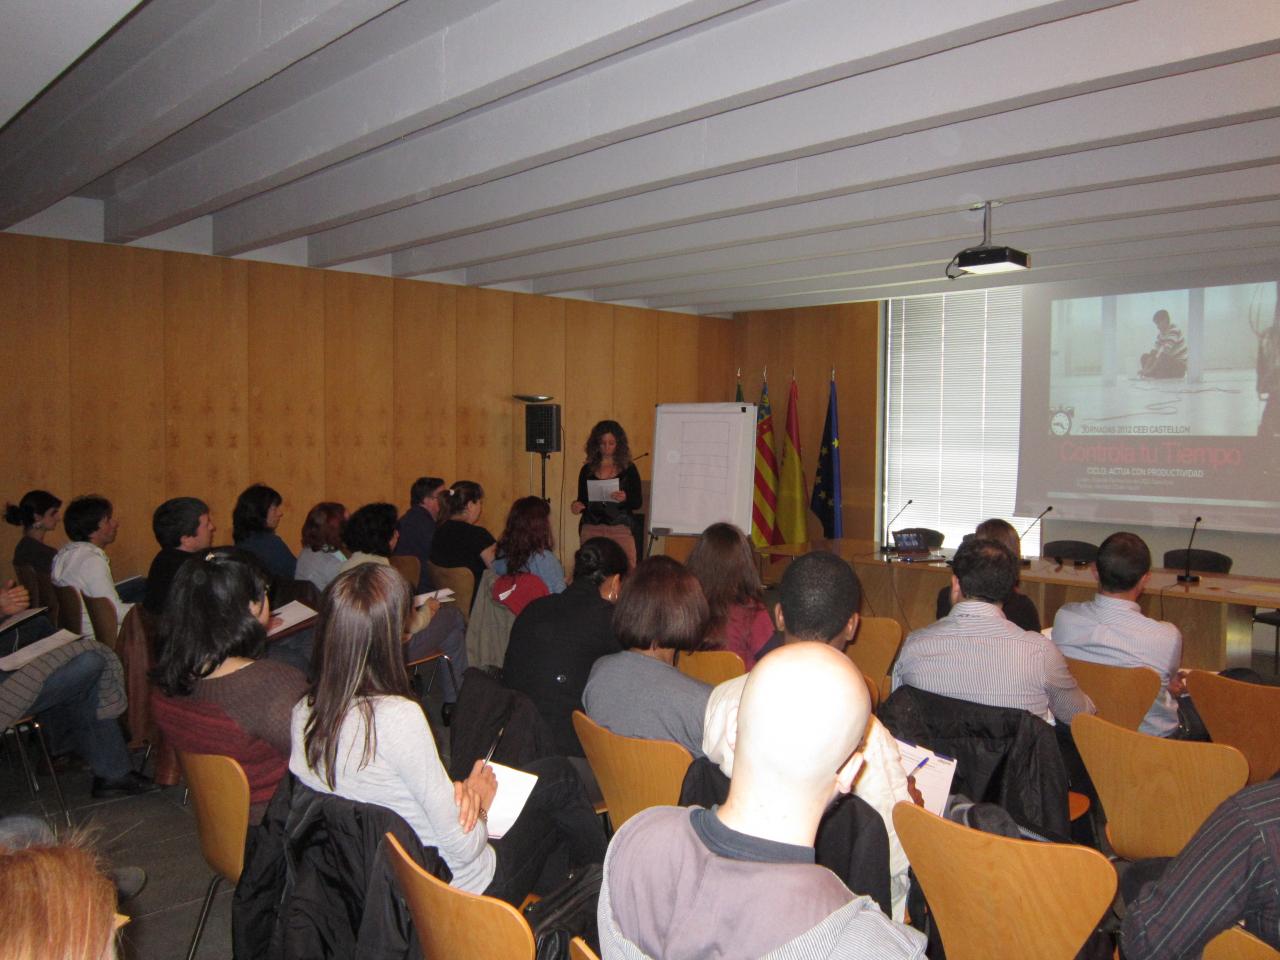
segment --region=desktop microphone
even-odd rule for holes
[[[1202,517],[1196,516],[1186,550],[1186,562],[1185,571],[1177,576],[1177,582],[1181,583],[1192,584],[1200,582],[1200,577],[1191,573],[1191,547],[1199,524],[1202,520]]]
[[[1023,539],[1031,529],[1035,527],[1047,513],[1052,511],[1053,506],[1049,504],[1019,535],[1019,542]],[[1022,566],[1030,566],[1031,562],[1031,558],[1019,557]]]
[[[901,516],[909,506],[913,504],[913,499],[909,499],[885,527],[886,538],[889,534],[892,526]],[[887,554],[893,550],[886,541],[879,550],[883,554]]]

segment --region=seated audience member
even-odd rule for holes
[[[448,669],[441,671],[443,699],[446,704],[455,704],[458,695],[452,676],[461,677],[468,666],[464,620],[456,605],[443,605],[433,599],[429,599],[407,615],[405,630],[411,635],[405,653],[406,661],[417,660],[436,650],[442,651],[453,662],[453,674]],[[398,537],[395,507],[387,502],[364,505],[351,515],[344,530],[344,539],[350,555],[342,565],[341,572],[369,563],[388,566]]]
[[[1041,629],[1040,617],[1034,601],[1020,591],[1019,584],[1015,583],[1013,591],[1003,605],[1002,609],[1006,619],[1025,630],[1037,631]],[[982,522],[975,530],[974,537],[981,539],[991,539],[1002,543],[1012,551],[1015,557],[1021,557],[1020,538],[1013,526],[1003,519],[995,518]],[[940,619],[948,615],[953,605],[951,586],[939,590],[936,607],[936,617]]]
[[[763,602],[763,588],[749,541],[737,527],[727,523],[717,523],[710,526],[701,534],[688,558],[687,566],[698,580],[708,603],[710,614],[709,640],[720,648],[739,654],[747,670],[752,668],[761,650],[774,636],[774,622]]]
[[[6,503],[4,515],[5,522],[22,528],[23,534],[15,546],[13,561],[14,566],[28,566],[46,576],[51,575],[53,559],[57,552],[55,548],[45,543],[46,536],[56,528],[60,515],[61,500],[52,494],[42,490],[33,490],[25,493],[17,505]]]
[[[775,616],[786,644],[817,641],[843,652],[857,634],[862,587],[851,565],[827,551],[814,551],[794,559],[783,574]],[[909,862],[894,829],[892,810],[896,802],[913,802],[895,738],[873,715],[867,722],[862,748],[865,763],[855,780],[853,792],[872,806],[883,820],[889,840],[890,895],[894,920],[903,920],[910,885]],[[703,733],[703,751],[726,775],[732,778],[737,715],[746,680],[745,676],[725,681],[714,688],[708,702]]]
[[[1122,878],[1121,891],[1128,905],[1120,939],[1126,960],[1186,960],[1199,957],[1206,944],[1221,932],[1238,923],[1274,948],[1280,950],[1280,777],[1245,788],[1223,802],[1204,823],[1177,857],[1170,861],[1156,881],[1145,885],[1135,899]],[[1129,871],[1137,877],[1137,864]]]
[[[554,545],[550,524],[550,505],[540,497],[530,496],[516,500],[509,511],[503,533],[496,546],[496,554],[492,567],[496,574],[530,573],[540,578],[551,595],[561,593],[566,587],[563,567],[553,551]]]
[[[612,839],[606,860],[598,913],[603,958],[757,957],[762,956],[880,958],[924,956],[925,936],[887,919],[869,897],[855,897],[834,873],[815,864],[814,840],[822,813],[836,796],[849,791],[863,760],[859,748],[870,709],[865,683],[848,658],[822,643],[796,643],[769,655],[748,675],[737,717],[736,758],[727,801],[717,809],[660,807],[644,811],[625,824]]]
[[[173,581],[180,567],[196,553],[210,549],[216,528],[211,520],[209,508],[201,499],[180,496],[166,501],[154,510],[152,522],[153,532],[161,550],[153,560],[148,573],[146,591],[143,601],[144,608],[156,616],[163,614]]]
[[[161,622],[158,647],[162,651],[152,675],[159,688],[152,694],[152,712],[168,744],[183,752],[224,754],[238,761],[244,769],[250,785],[250,823],[257,823],[288,765],[292,708],[308,689],[305,676],[289,664],[262,658],[271,611],[263,579],[251,565],[231,555],[211,553],[192,558],[178,570],[171,592],[172,600]]]
[[[121,664],[113,651],[90,638],[81,638],[51,649],[14,671],[0,671],[0,729],[6,728],[25,715],[38,716],[54,744],[66,742],[85,762],[93,773],[92,796],[96,799],[133,795],[156,789],[150,780],[134,773],[118,719],[127,707]],[[29,596],[26,588],[12,585],[0,592],[0,616],[9,616],[29,607]]]
[[[952,596],[957,601],[946,618],[911,633],[904,642],[893,670],[893,688],[908,685],[927,692],[986,705],[1022,709],[1049,722],[1069,723],[1077,712],[1096,712],[1093,704],[1074,679],[1057,647],[1039,632],[1026,631],[1006,619],[1001,609],[1017,581],[1019,561],[1008,547],[998,541],[974,538],[962,544],[953,559]]]
[[[527,768],[539,778],[516,822],[501,839],[489,841],[485,819],[501,786],[492,768],[478,760],[466,781],[451,782],[441,762],[426,717],[412,696],[402,654],[403,621],[412,600],[409,584],[391,567],[367,563],[344,572],[329,586],[320,616],[317,655],[318,678],[309,695],[294,707],[290,770],[311,789],[389,808],[402,816],[426,845],[436,847],[452,872],[451,885],[467,892],[495,896],[517,905],[535,887],[549,858],[580,865],[600,861],[605,847],[603,832],[576,774],[564,758],[539,759]]]
[[[39,844],[17,849],[0,848],[0,928],[3,932],[5,956],[23,960],[110,960],[116,956],[116,891],[93,854],[75,842],[59,844]]]
[[[274,489],[263,484],[254,484],[244,490],[238,498],[233,511],[233,541],[236,546],[253,554],[259,558],[272,576],[290,580],[296,578],[296,557],[275,531],[284,515],[281,495]]]
[[[612,539],[594,538],[585,542],[574,556],[573,581],[563,593],[533,600],[514,620],[503,664],[503,677],[505,685],[530,697],[554,736],[557,752],[567,757],[581,758],[585,755],[572,724],[572,711],[582,709],[582,695],[593,665],[601,657],[620,652],[620,646],[613,634],[612,619],[622,580],[629,565],[624,551]]]
[[[1110,536],[1100,545],[1094,568],[1100,591],[1091,602],[1063,604],[1055,617],[1052,641],[1067,658],[1124,667],[1150,667],[1160,675],[1162,688],[1139,728],[1142,733],[1166,737],[1179,731],[1176,695],[1185,687],[1177,672],[1181,662],[1182,638],[1177,626],[1144,616],[1138,603],[1148,581],[1152,558],[1146,543],[1134,533],[1121,532]]]
[[[456,482],[439,496],[440,514],[430,556],[431,562],[441,567],[465,567],[471,571],[477,586],[486,569],[493,563],[496,551],[496,544],[490,532],[478,523],[483,509],[484,491],[478,483],[464,480]]]
[[[132,604],[121,599],[112,576],[109,559],[104,548],[115,541],[120,523],[114,518],[112,504],[104,497],[91,495],[75,498],[68,506],[64,516],[64,525],[70,541],[58,550],[53,562],[52,581],[54,585],[75,587],[82,596],[110,599],[116,609],[118,625],[122,623]],[[86,605],[82,607],[81,633],[86,636],[95,636]],[[110,644],[116,638],[99,638]]]
[[[599,658],[593,666],[583,693],[584,710],[592,720],[616,733],[632,737],[675,741],[686,747],[696,757],[701,756],[704,715],[711,687],[678,671],[673,665],[676,652],[698,650],[704,639],[709,614],[707,604],[695,577],[670,557],[656,556],[639,563],[623,584],[613,616],[613,631],[623,651]]]
[[[397,527],[399,538],[394,555],[417,557],[420,562],[420,576],[415,588],[416,593],[428,592],[434,589],[427,570],[441,507],[439,499],[444,483],[440,477],[420,477],[411,485],[409,509],[399,519]]]
[[[345,508],[342,504],[334,502],[321,502],[312,507],[308,513],[301,531],[301,539],[303,546],[298,558],[295,573],[297,579],[312,582],[321,593],[338,573],[347,558],[342,549],[342,535],[347,516]]]

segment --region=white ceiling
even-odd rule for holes
[[[234,256],[304,237],[310,265],[334,266],[389,254],[392,273],[702,313],[778,308],[991,286],[991,279],[943,280],[945,262],[982,234],[974,202],[996,199],[995,239],[1030,251],[1034,269],[1015,282],[1164,273],[1186,267],[1280,262],[1280,4],[1274,0],[984,0],[980,3],[860,0],[149,0],[0,130],[0,227],[12,226],[73,195],[104,201],[106,240],[125,243],[210,216],[213,253]],[[27,37],[30,94],[75,59],[49,18],[84,29],[66,2],[3,6],[3,34]],[[118,3],[94,28],[104,30],[132,4]]]

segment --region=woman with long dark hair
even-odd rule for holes
[[[280,779],[286,772],[290,748],[291,709],[307,690],[307,680],[299,670],[275,659],[261,659],[271,610],[263,579],[251,563],[230,553],[212,552],[189,559],[176,573],[157,639],[160,655],[152,674],[158,688],[152,695],[152,712],[168,743],[182,751],[230,755],[244,768],[250,784],[251,822],[258,822]]]
[[[275,531],[284,515],[282,496],[274,489],[264,484],[253,484],[240,494],[233,511],[233,540],[236,546],[257,556],[273,576],[291,580],[296,577],[296,556]]]
[[[708,638],[712,643],[741,656],[747,671],[752,668],[760,649],[774,636],[775,626],[763,600],[763,588],[750,544],[744,534],[732,524],[718,522],[708,527],[699,537],[687,560],[687,568],[698,579],[708,604],[710,615]]]
[[[14,566],[28,566],[45,575],[51,575],[53,559],[58,550],[44,542],[48,533],[56,529],[60,514],[61,500],[49,492],[42,490],[32,490],[23,495],[18,504],[5,503],[4,519],[9,524],[22,527],[23,535],[15,546],[13,557]]]
[[[503,533],[496,546],[496,557],[491,568],[498,574],[517,573],[530,573],[539,577],[547,587],[548,592],[554,594],[562,592],[566,585],[563,567],[553,551],[554,543],[550,525],[550,505],[538,496],[528,496],[516,500],[509,511]]]
[[[495,557],[495,541],[491,533],[479,523],[483,508],[484,491],[480,483],[461,479],[439,494],[440,514],[431,549],[431,562],[441,567],[467,567],[472,573],[477,586],[486,569],[492,564]]]
[[[441,762],[424,713],[412,696],[402,654],[402,633],[412,594],[407,583],[392,567],[366,562],[339,575],[326,592],[318,624],[317,677],[309,695],[294,707],[291,770],[312,789],[390,808],[406,819],[425,845],[436,847],[452,871],[452,885],[468,892],[495,896],[517,904],[535,887],[549,857],[562,850],[564,862],[579,864],[602,860],[605,847],[603,833],[572,767],[562,758],[549,758],[528,766],[540,778],[517,820],[501,839],[489,841],[486,818],[501,784],[493,768],[478,760],[466,781],[451,782]]]
[[[641,479],[632,459],[627,436],[621,425],[613,420],[602,420],[594,426],[585,444],[586,461],[579,472],[577,498],[571,505],[572,512],[582,517],[579,534],[582,541],[601,536],[614,540],[622,547],[632,567],[636,562],[636,547],[631,525],[633,514],[642,507]],[[593,480],[600,481],[617,480],[616,488],[604,495],[603,499],[592,499],[589,482]]]

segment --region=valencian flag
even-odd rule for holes
[[[776,516],[778,475],[772,416],[766,376],[762,381],[761,395],[757,410],[756,446],[751,539],[756,546],[763,547],[779,543]]]
[[[798,419],[798,386],[793,376],[790,387],[785,434],[783,438],[777,507],[777,524],[782,543],[790,544],[803,544],[808,542],[807,521],[807,509],[808,497],[802,463]]]
[[[843,538],[841,478],[836,385],[833,371],[830,387],[829,403],[818,462],[810,508],[822,522],[825,538],[830,539]]]

